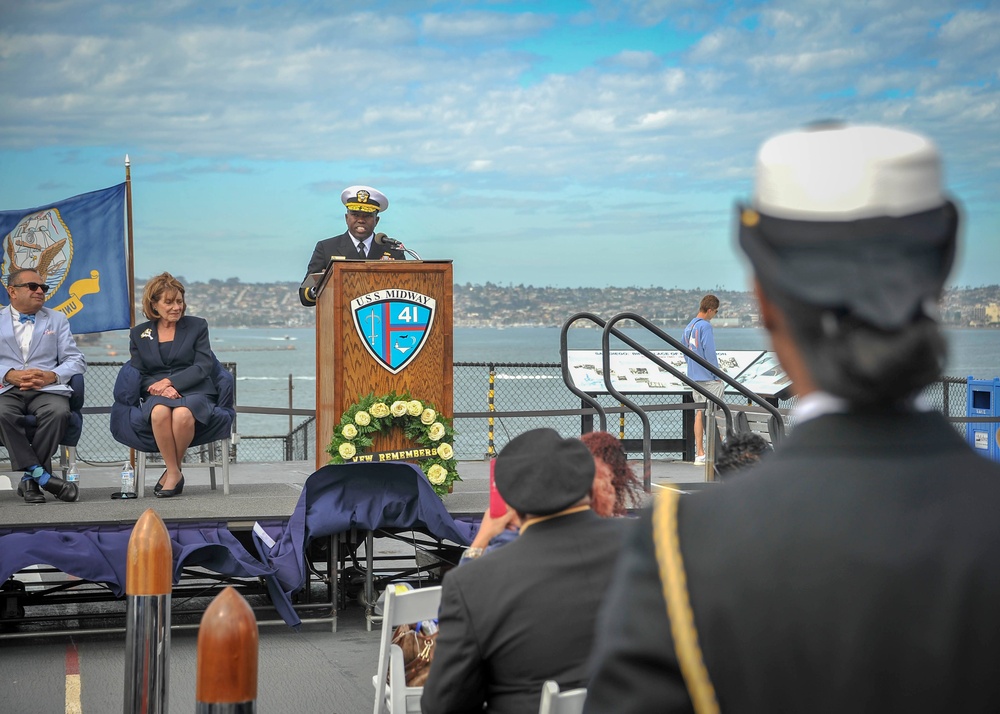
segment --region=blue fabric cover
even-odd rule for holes
[[[166,523],[172,542],[174,564],[173,581],[179,583],[183,568],[200,566],[229,578],[265,578],[274,607],[287,624],[296,628],[301,622],[292,604],[291,595],[301,589],[306,582],[305,554],[308,544],[315,538],[348,531],[381,529],[422,530],[437,538],[468,545],[476,524],[454,520],[417,466],[399,461],[377,464],[349,464],[323,467],[308,477],[293,514],[287,523],[264,522],[260,525],[276,540],[271,550],[253,533],[260,560],[251,555],[223,523]],[[54,528],[32,527],[28,529],[0,528],[0,583],[27,566],[42,564],[89,582],[106,584],[116,597],[125,595],[128,544],[134,524],[113,524]]]
[[[439,539],[465,545],[472,541],[470,524],[456,522],[448,512],[419,467],[405,462],[355,463],[323,466],[307,478],[298,503],[285,528],[274,538],[275,544],[271,549],[254,533],[254,539],[262,561],[273,568],[274,575],[265,579],[275,606],[284,601],[290,605],[292,595],[305,585],[307,575],[304,555],[309,544],[315,538],[348,531],[353,528],[364,530],[387,529],[422,530]],[[299,626],[299,618],[295,616],[292,626]]]
[[[120,370],[114,388],[110,422],[112,435],[119,443],[144,452],[158,452],[150,421],[144,417],[139,405],[142,394],[140,372],[127,361]],[[216,360],[213,376],[218,392],[218,398],[210,422],[206,425],[196,423],[195,434],[191,446],[197,446],[228,437],[235,417],[233,376]]]
[[[80,526],[75,529],[26,530],[0,529],[0,583],[26,567],[39,564],[51,566],[64,573],[89,582],[106,584],[115,596],[122,597],[125,593],[128,546],[134,524],[116,524],[101,526]],[[183,567],[201,566],[225,576],[255,578],[271,575],[273,571],[253,557],[223,524],[190,524],[166,523],[171,540],[174,564],[173,583],[179,582]]]

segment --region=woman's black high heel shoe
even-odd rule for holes
[[[154,495],[158,495],[161,490],[163,489],[162,482],[163,477],[166,475],[167,471],[165,469],[159,478],[153,489]]]
[[[161,487],[159,491],[154,491],[155,496],[159,498],[167,498],[179,495],[181,495],[184,487],[184,478],[183,473],[180,479],[173,489],[165,489]]]

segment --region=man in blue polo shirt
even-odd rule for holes
[[[683,336],[684,344],[704,360],[718,368],[719,364],[716,353],[713,329],[710,321],[717,315],[720,304],[719,298],[709,293],[702,298],[697,316],[686,326]],[[723,396],[724,383],[711,372],[688,357],[687,362],[687,375],[719,399]],[[694,427],[696,447],[695,464],[705,464],[703,410],[699,409],[695,413],[695,422]],[[707,398],[696,390],[692,390],[694,403],[705,403]]]

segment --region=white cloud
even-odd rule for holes
[[[477,41],[497,42],[521,39],[527,36],[534,35],[552,26],[556,22],[554,17],[531,13],[509,13],[478,11],[467,11],[453,14],[425,14],[421,20],[421,33],[429,39],[443,41]]]
[[[360,173],[430,194],[454,193],[467,199],[470,194],[497,196],[528,211],[524,194],[547,196],[537,211],[552,211],[552,203],[588,211],[586,223],[598,237],[611,226],[600,213],[600,196],[611,186],[637,186],[665,205],[680,191],[699,190],[726,200],[747,189],[755,147],[769,134],[822,117],[905,123],[940,139],[952,174],[980,187],[1000,185],[997,131],[1000,107],[1000,11],[965,1],[957,10],[924,0],[774,2],[725,5],[683,1],[595,0],[592,11],[566,16],[475,8],[481,4],[435,3],[414,13],[410,2],[332,14],[317,4],[171,3],[93,2],[6,3],[0,13],[0,150],[103,147],[143,157],[163,184],[209,171],[216,176],[247,176],[250,161],[320,164],[330,176],[312,176],[302,183],[315,187]],[[601,28],[601,49],[565,47],[567,20]],[[647,38],[679,29],[692,46],[685,52],[651,50]],[[546,72],[547,56],[582,52],[581,71]]]

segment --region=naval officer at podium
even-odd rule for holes
[[[374,241],[374,232],[381,215],[388,208],[388,200],[383,193],[371,187],[358,185],[346,188],[341,195],[341,200],[347,209],[345,216],[347,231],[340,235],[317,242],[308,266],[306,275],[299,289],[300,302],[305,306],[312,307],[316,305],[316,293],[309,276],[326,271],[332,256],[366,260],[405,260],[403,251]]]

